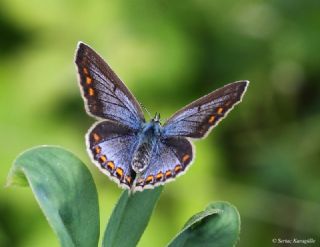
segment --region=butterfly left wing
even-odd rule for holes
[[[129,90],[108,65],[95,51],[85,44],[80,42],[77,50],[75,63],[76,63],[79,75],[80,86],[85,103],[86,109],[89,114],[95,117],[116,121],[117,121],[135,130],[139,129],[141,125],[145,121],[143,113],[139,104]]]
[[[105,174],[112,180],[116,182],[120,187],[128,189],[131,188],[135,174],[131,167],[131,160],[137,139],[136,137],[136,133],[126,126],[113,121],[101,121],[93,125],[88,132],[86,137],[88,152],[94,164]]]
[[[134,191],[140,191],[144,189],[150,189],[174,180],[178,176],[184,174],[191,163],[193,159],[193,149],[192,145],[186,138],[180,137],[171,137],[167,138],[158,140],[156,147],[152,155],[151,161],[149,165],[144,172],[137,177],[136,181],[134,186],[132,187]]]
[[[231,83],[191,103],[174,114],[163,126],[163,137],[180,136],[194,138],[202,138],[211,131],[210,130],[232,110],[234,106],[240,102],[247,88],[249,81],[240,81]]]

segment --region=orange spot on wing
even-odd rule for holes
[[[94,94],[94,90],[91,88],[90,87],[88,91],[90,96],[93,96]]]
[[[172,176],[172,173],[169,169],[167,172],[166,170],[165,177],[168,178]]]
[[[182,158],[182,162],[184,163],[191,158],[190,157],[188,154],[185,154]]]
[[[164,176],[162,172],[160,172],[156,175],[156,179],[157,181],[162,180],[163,176]]]
[[[145,179],[145,183],[148,184],[152,182],[154,178],[151,174],[150,176],[149,176]]]
[[[215,116],[214,115],[210,116],[210,117],[208,121],[208,123],[212,124],[214,122],[215,118]]]
[[[100,146],[97,146],[94,148],[95,154],[99,154],[101,151],[101,150]]]
[[[86,67],[83,67],[83,73],[87,75],[88,75],[88,71]]]
[[[131,183],[132,180],[130,176],[125,176],[125,179],[128,184],[132,184]]]
[[[86,82],[88,85],[92,83],[92,78],[88,76],[86,78]]]
[[[100,157],[99,160],[101,163],[105,163],[107,160],[106,156],[104,155]]]
[[[94,141],[98,142],[100,140],[100,136],[98,134],[94,133],[92,134]]]
[[[118,167],[117,169],[116,167],[116,173],[117,177],[122,178],[123,174],[123,170],[122,169]]]
[[[112,161],[108,161],[107,164],[107,168],[112,171],[114,170],[115,166],[113,162]]]
[[[182,167],[179,163],[178,165],[176,165],[174,169],[175,173],[179,173],[182,169]]]
[[[220,106],[217,110],[217,114],[220,114],[218,115],[222,114],[223,110],[222,106],[221,108]]]

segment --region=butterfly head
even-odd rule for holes
[[[155,122],[160,123],[160,113],[156,113],[154,119],[153,117],[152,122]]]

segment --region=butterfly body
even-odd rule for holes
[[[152,119],[149,123],[145,123],[142,127],[142,129],[138,137],[138,143],[135,150],[133,154],[132,163],[132,169],[137,173],[142,173],[150,163],[153,152],[155,152],[157,143],[161,135],[161,128],[160,123],[159,121],[155,121],[155,119]]]
[[[78,70],[80,88],[88,114],[100,120],[87,131],[86,139],[88,152],[94,164],[105,174],[122,188],[136,191],[153,188],[166,183],[185,173],[193,161],[194,153],[190,138],[197,139],[203,138],[240,102],[249,82],[244,80],[228,84],[202,97],[179,110],[162,125],[160,123],[160,117],[158,113],[150,122],[146,122],[140,105],[125,85],[102,58],[90,47],[80,42],[77,49],[75,62]]]

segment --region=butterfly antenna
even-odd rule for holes
[[[152,117],[150,113],[146,107],[141,103],[140,102],[141,107],[146,111],[149,116],[150,120]]]

